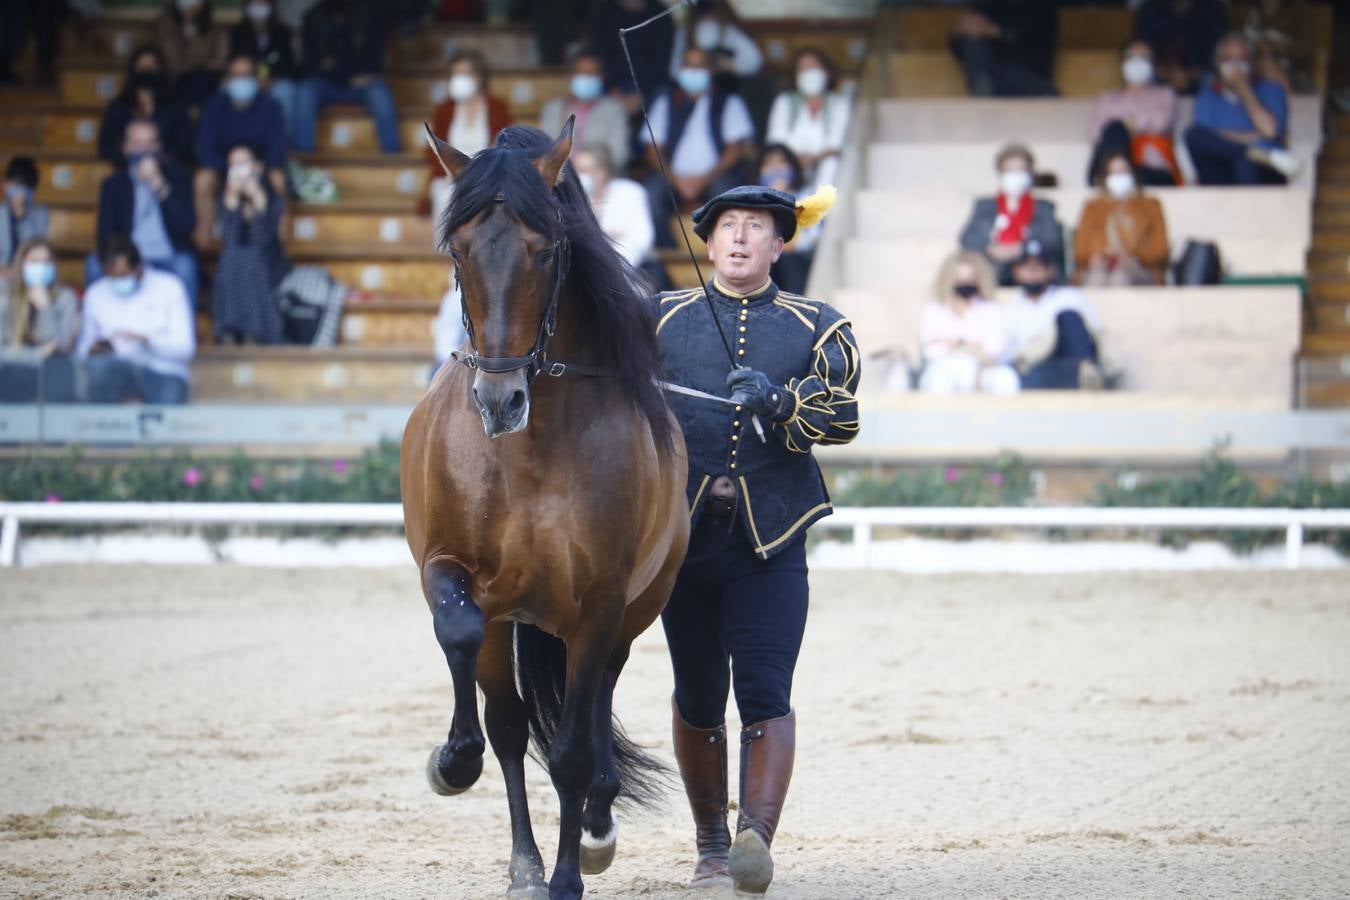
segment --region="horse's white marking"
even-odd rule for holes
[[[614,844],[617,839],[617,817],[611,811],[611,820],[609,828],[603,835],[593,836],[587,829],[583,828],[580,841],[583,848],[594,850],[606,848]]]

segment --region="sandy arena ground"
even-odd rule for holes
[[[775,848],[779,874],[771,895],[786,898],[1350,897],[1350,576],[1342,574],[960,577],[833,573],[814,577],[814,607],[797,681],[801,736],[796,777]],[[493,756],[474,790],[457,798],[434,797],[423,782],[425,755],[449,726],[451,685],[411,569],[346,571],[104,567],[32,569],[0,573],[0,896],[471,898],[502,894],[509,844],[504,792]],[[622,817],[618,860],[608,873],[587,878],[588,896],[677,898],[691,861],[691,826],[682,797],[671,791],[665,810]],[[632,735],[668,756],[669,668],[658,628],[639,643],[616,704]],[[546,775],[532,767],[531,803],[546,860],[556,839],[556,802]]]

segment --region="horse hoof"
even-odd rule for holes
[[[506,897],[512,900],[549,900],[550,896],[547,886],[543,884],[530,884],[521,886],[512,886],[506,893]]]
[[[452,767],[456,770],[446,774],[442,768],[442,757],[447,745],[441,744],[433,749],[428,759],[426,772],[429,785],[434,793],[443,796],[453,796],[464,792],[474,784],[482,772],[483,760],[480,756],[463,765]]]
[[[766,892],[773,878],[774,865],[767,843],[753,829],[746,829],[738,834],[731,848],[729,862],[730,873],[737,892],[752,894],[762,894]]]
[[[612,821],[607,834],[596,838],[583,828],[580,843],[580,872],[585,875],[599,874],[607,870],[615,859],[617,844],[617,821]]]

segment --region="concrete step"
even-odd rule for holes
[[[432,357],[428,346],[371,349],[348,347],[325,350],[310,348],[201,348],[192,365],[193,402],[258,402],[414,403],[423,395],[431,373]]]

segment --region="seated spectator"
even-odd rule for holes
[[[626,110],[618,99],[605,95],[601,59],[597,54],[588,52],[577,57],[573,64],[568,97],[550,100],[541,111],[539,127],[548,134],[559,134],[569,114],[576,116],[572,147],[578,148],[601,143],[606,146],[614,168],[621,170],[627,165],[630,153],[630,130]]]
[[[1252,78],[1248,43],[1240,33],[1232,33],[1222,39],[1215,51],[1216,78],[1197,95],[1193,123],[1184,134],[1187,146],[1201,185],[1238,185],[1283,184],[1300,169],[1298,158],[1285,149],[1288,125],[1288,99],[1284,90],[1275,82]]]
[[[968,93],[972,96],[992,97],[1035,96],[1053,96],[1057,94],[1054,78],[1054,63],[1058,26],[1058,4],[1044,0],[1014,3],[988,1],[969,5],[958,21],[951,38],[951,50],[963,67]]]
[[[295,38],[292,29],[279,19],[275,5],[267,0],[247,0],[243,10],[244,16],[230,31],[230,58],[246,54],[257,61],[258,75],[268,94],[281,106],[287,139],[293,135],[296,98],[300,73],[294,49]]]
[[[663,267],[653,256],[654,234],[648,209],[646,192],[639,183],[615,175],[615,167],[607,144],[592,144],[574,152],[573,163],[601,228],[629,264],[643,271],[656,284],[666,284],[667,277]]]
[[[771,267],[771,276],[780,289],[795,294],[805,293],[815,247],[823,227],[821,223],[809,228],[799,229],[791,241],[786,244],[778,259]],[[807,185],[802,165],[793,151],[783,144],[768,144],[761,154],[758,167],[758,184],[800,198],[812,192]]]
[[[282,340],[282,321],[275,294],[277,287],[290,268],[278,236],[278,222],[282,214],[284,193],[275,190],[266,177],[263,162],[258,153],[247,145],[240,145],[229,151],[227,173],[219,210],[222,246],[212,287],[212,320],[216,342],[272,344]]]
[[[756,134],[747,107],[739,95],[726,93],[714,86],[708,53],[694,46],[686,50],[676,87],[656,100],[650,111],[650,123],[656,146],[648,143],[647,151],[653,174],[646,182],[657,247],[673,247],[675,243],[668,220],[679,211],[671,208],[667,185],[659,170],[657,153],[669,160],[668,172],[678,201],[684,208],[694,207],[718,193],[745,182],[746,161]]]
[[[842,151],[851,113],[850,97],[837,91],[837,76],[832,62],[817,48],[804,48],[798,52],[794,63],[795,89],[783,92],[775,99],[769,116],[766,144],[781,144],[790,149],[800,162],[806,185],[813,186],[835,183],[839,156]]]
[[[1156,198],[1142,195],[1129,155],[1118,153],[1106,157],[1096,180],[1100,193],[1084,204],[1074,236],[1074,253],[1080,284],[1098,286],[1158,285],[1165,282],[1170,251],[1162,205]]]
[[[128,125],[122,151],[126,163],[103,181],[100,191],[96,228],[99,245],[115,234],[128,235],[138,248],[138,256],[152,266],[178,275],[195,307],[198,283],[198,265],[191,245],[196,221],[191,175],[185,168],[162,154],[157,126],[153,121],[136,120]],[[87,281],[91,282],[102,275],[101,258],[96,256],[87,261]]]
[[[302,57],[306,76],[296,98],[294,145],[299,153],[314,153],[319,114],[324,108],[341,103],[364,105],[372,116],[381,152],[388,154],[400,153],[401,143],[397,113],[392,94],[382,75],[384,64],[384,17],[371,0],[321,0],[304,17]]]
[[[39,182],[39,174],[34,160],[28,156],[14,156],[6,166],[4,181],[4,207],[0,211],[0,267],[7,266],[13,263],[18,246],[26,241],[46,238],[49,230],[50,210],[44,205],[35,203],[34,198]]]
[[[1056,260],[1061,259],[1063,252],[1062,228],[1057,221],[1053,202],[1030,196],[1034,175],[1034,159],[1029,149],[1021,144],[1010,144],[1001,149],[995,159],[999,180],[999,192],[995,197],[978,199],[958,241],[962,248],[985,254],[998,268],[999,284],[1006,286],[1013,284],[1012,263],[1021,256],[1025,242],[1035,240]]]
[[[228,32],[214,20],[211,0],[169,0],[154,24],[155,43],[163,52],[170,71],[175,75],[174,91],[177,97],[192,110],[199,109],[217,89],[228,52]]]
[[[920,392],[939,394],[960,394],[982,392],[1003,395],[1017,393],[1020,382],[1015,371],[1001,360],[1006,341],[1002,308],[994,298],[996,283],[994,269],[979,253],[963,250],[949,256],[940,269],[936,284],[936,297],[925,304],[921,312],[918,331],[924,366],[919,381]]]
[[[118,403],[128,399],[161,404],[187,402],[189,366],[196,349],[191,306],[179,278],[144,265],[135,243],[126,234],[111,234],[100,241],[99,257],[104,276],[87,288],[76,356],[85,361],[88,379],[88,400],[95,403]]]
[[[58,284],[55,257],[49,244],[42,237],[21,243],[8,278],[0,278],[0,403],[71,402],[76,399],[75,371],[69,355],[74,345],[79,325],[79,302],[70,286]]]
[[[122,89],[104,110],[97,139],[99,158],[115,165],[123,164],[122,145],[128,123],[135,119],[149,119],[155,122],[163,139],[165,152],[180,163],[192,165],[195,152],[195,128],[185,108],[175,98],[167,65],[163,54],[157,47],[145,46],[134,51],[130,57]]]
[[[267,176],[278,195],[286,192],[286,148],[283,113],[277,101],[260,90],[256,64],[251,54],[232,55],[220,90],[205,104],[199,125],[197,155],[199,166],[195,179],[195,197],[198,214],[195,243],[202,252],[208,249],[213,238],[215,202],[228,164],[227,156],[231,149],[240,145],[257,147],[267,168]]]
[[[1156,49],[1156,68],[1162,80],[1180,92],[1188,94],[1195,93],[1200,86],[1217,44],[1228,28],[1226,5],[1220,0],[1145,0],[1135,11],[1133,37]]]
[[[36,85],[52,86],[56,81],[53,65],[57,53],[61,28],[70,13],[67,3],[56,0],[38,0],[34,2],[19,0],[9,0],[0,4],[0,84],[20,81],[11,67],[11,59],[22,54],[31,34],[33,60],[36,64]]]
[[[670,58],[669,77],[678,79],[686,48],[697,47],[708,54],[715,90],[740,96],[746,104],[757,134],[766,131],[768,114],[778,87],[765,71],[763,52],[728,0],[697,0],[683,27],[676,30]]]
[[[1101,389],[1105,382],[1099,360],[1100,323],[1078,288],[1056,286],[1056,264],[1050,250],[1035,240],[1028,240],[1015,267],[1015,278],[1020,290],[1016,298],[1005,306],[1005,332],[1007,336],[1003,359],[1017,368],[1023,389]]]
[[[511,125],[510,113],[505,103],[489,94],[487,62],[479,52],[471,50],[458,53],[450,60],[449,68],[448,97],[433,110],[432,131],[462,153],[471,156],[492,145],[501,130]],[[434,151],[428,146],[423,153],[428,167],[426,188],[418,211],[432,214],[434,221],[439,222],[443,211],[449,204],[452,186]]]
[[[1156,83],[1151,49],[1143,41],[1133,40],[1123,49],[1122,72],[1126,87],[1099,95],[1094,107],[1091,137],[1094,150],[1088,173],[1089,184],[1101,170],[1104,154],[1124,151],[1130,155],[1138,169],[1141,183],[1156,186],[1174,186],[1182,183],[1176,161],[1173,134],[1176,128],[1177,94],[1171,86]]]
[[[659,0],[596,0],[590,14],[588,46],[601,57],[604,81],[624,104],[629,116],[638,113],[638,94],[650,97],[667,82],[675,31],[673,19],[668,16],[659,19],[638,33],[631,35],[629,41],[635,50],[632,60],[638,83],[633,85],[618,34],[620,29],[634,27],[666,11],[667,7]]]

